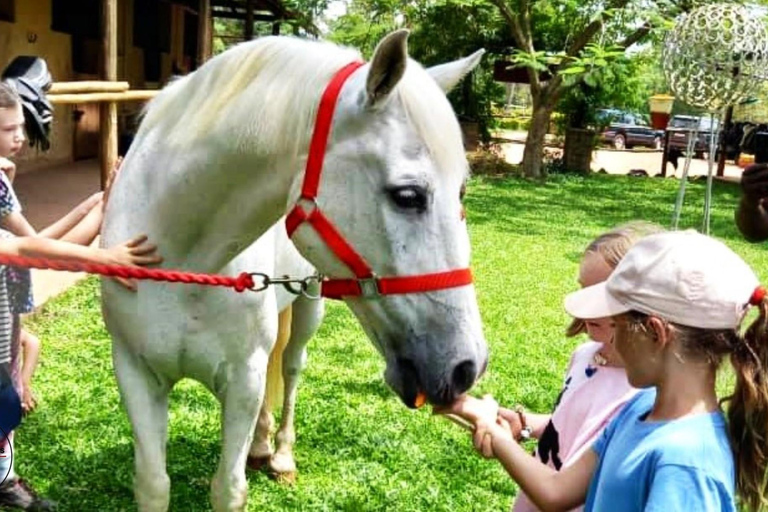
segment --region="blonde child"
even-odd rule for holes
[[[24,132],[24,118],[20,100],[16,92],[8,84],[0,83],[0,172],[0,244],[10,245],[21,244],[24,251],[38,254],[43,257],[55,255],[71,259],[131,264],[144,264],[157,262],[153,247],[145,244],[142,238],[106,251],[81,246],[89,246],[98,234],[102,220],[103,202],[102,193],[92,195],[61,219],[37,233],[21,212],[21,206],[12,187],[16,166],[8,159],[20,151],[26,139]],[[29,269],[2,266],[0,270],[0,294],[8,305],[9,322],[3,325],[3,303],[0,303],[0,347],[7,327],[10,336],[8,344],[8,371],[20,400],[23,412],[28,413],[36,407],[37,399],[32,389],[31,382],[40,352],[40,342],[35,336],[21,328],[20,315],[30,312],[34,307]],[[25,509],[48,510],[54,506],[48,501],[38,498],[32,489],[14,475],[12,467],[7,467],[9,475],[0,487],[0,506],[7,505]],[[7,433],[4,443],[13,443],[13,433]],[[41,237],[63,240],[50,245]],[[3,239],[13,235],[24,237],[15,241]],[[39,243],[25,237],[39,237]],[[0,467],[0,479],[7,474]],[[4,351],[0,350],[0,364],[2,364]],[[131,282],[120,280],[128,286],[132,286]],[[12,460],[6,457],[2,462]]]
[[[558,471],[571,464],[588,448],[610,420],[637,391],[628,383],[623,363],[616,353],[612,342],[613,322],[607,317],[587,320],[575,319],[565,332],[569,338],[586,332],[588,340],[578,346],[571,356],[566,372],[564,383],[551,414],[537,414],[525,411],[519,406],[514,409],[499,408],[499,416],[509,424],[515,439],[532,437],[539,440],[534,455],[541,462]],[[615,228],[599,236],[588,245],[583,253],[579,269],[578,282],[583,288],[605,281],[632,245],[645,235],[662,231],[660,226],[644,222],[632,222]],[[539,510],[524,492],[520,492],[513,506],[513,512],[533,512]]]
[[[567,368],[564,383],[551,414],[532,414],[519,407],[514,410],[500,408],[500,415],[510,423],[517,438],[530,432],[530,436],[538,439],[535,455],[537,459],[558,471],[572,463],[587,449],[626,402],[638,391],[628,383],[621,359],[616,353],[612,342],[613,324],[611,318],[597,318],[588,320],[574,319],[565,334],[570,337],[586,332],[589,339],[575,348]],[[583,288],[605,281],[632,245],[645,235],[662,231],[661,227],[651,223],[635,222],[619,226],[599,236],[589,244],[583,254],[579,269],[578,282]],[[513,512],[533,512],[538,510],[525,493],[521,492],[514,503]]]
[[[12,185],[16,174],[16,166],[10,159],[22,149],[26,139],[24,131],[24,117],[19,96],[12,87],[0,82],[0,171],[0,214],[0,227],[18,236],[41,236],[89,246],[98,234],[101,225],[103,204],[101,192],[92,195],[55,223],[37,232],[26,219]],[[12,347],[12,375],[22,400],[25,413],[31,412],[35,408],[37,401],[31,386],[31,380],[40,351],[40,341],[31,333],[21,327],[21,321],[15,321],[13,327],[14,331]],[[12,267],[7,270],[10,298],[16,316],[28,313],[34,309],[30,272],[26,269]]]

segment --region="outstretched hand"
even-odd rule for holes
[[[457,416],[473,424],[473,442],[475,449],[485,457],[490,458],[494,456],[493,447],[493,437],[499,436],[514,440],[512,429],[508,422],[499,415],[499,406],[490,394],[480,399],[464,394],[449,406],[438,406],[434,407],[434,413],[440,415],[452,415]]]
[[[37,406],[37,398],[32,388],[29,384],[23,384],[22,389],[22,410],[24,415],[31,413]]]
[[[145,234],[115,246],[108,249],[110,264],[129,266],[141,266],[161,263],[164,259],[156,252],[157,248],[156,245],[147,243],[148,238]],[[118,277],[114,278],[129,290],[136,291],[136,285],[135,280]]]

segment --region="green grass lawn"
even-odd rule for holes
[[[465,431],[424,410],[408,411],[382,382],[383,364],[344,305],[330,303],[325,323],[309,345],[309,360],[298,395],[296,456],[300,474],[295,487],[283,487],[260,473],[248,473],[250,510],[371,510],[468,511],[507,510],[517,489],[496,463],[476,456]],[[678,180],[595,175],[586,178],[554,176],[545,184],[516,179],[474,178],[466,200],[478,297],[491,354],[489,370],[474,392],[494,394],[503,404],[521,403],[533,411],[548,412],[557,394],[569,354],[579,340],[566,340],[562,333],[569,320],[561,307],[564,294],[577,288],[576,273],[581,251],[593,237],[621,222],[642,218],[669,226]],[[131,432],[112,376],[109,339],[100,318],[97,279],[93,277],[51,302],[25,324],[43,340],[43,355],[34,383],[42,403],[17,432],[17,471],[68,511],[134,510],[132,491],[133,454]],[[184,380],[174,390],[171,401],[168,471],[172,481],[171,509],[181,511],[208,510],[209,483],[219,456],[219,406],[199,384]],[[716,183],[711,231],[741,254],[765,279],[768,268],[768,247],[742,242],[732,221],[738,192],[735,185]],[[700,227],[704,192],[703,180],[690,184],[681,227]]]

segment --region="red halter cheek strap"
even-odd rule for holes
[[[470,269],[466,268],[435,273],[407,276],[378,277],[361,255],[357,253],[319,208],[316,203],[321,173],[335,108],[342,86],[352,73],[364,64],[361,62],[354,62],[346,66],[336,73],[324,91],[318,109],[314,131],[312,136],[300,200],[289,213],[286,219],[286,230],[290,238],[301,224],[306,222],[311,225],[333,253],[350,268],[355,278],[341,279],[325,278],[321,285],[321,296],[338,300],[346,296],[361,296],[370,298],[382,295],[426,292],[468,285],[472,283],[472,275]],[[301,202],[310,203],[312,209],[308,212],[301,206]]]

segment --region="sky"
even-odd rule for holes
[[[328,29],[327,23],[346,13],[346,0],[333,0],[329,2],[328,8],[323,12],[323,19],[317,22],[318,27],[323,34],[327,33]]]

